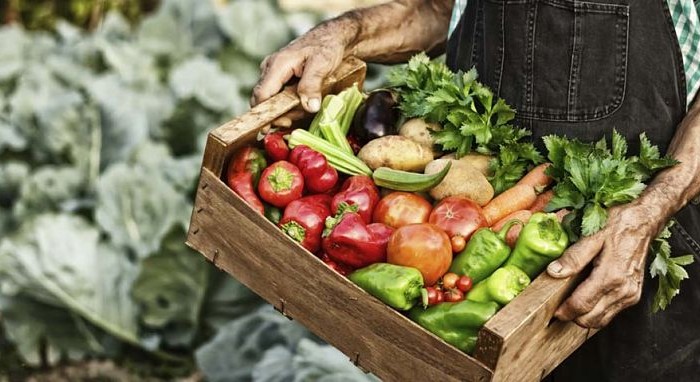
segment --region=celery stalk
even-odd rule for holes
[[[323,111],[323,115],[319,124],[319,127],[323,136],[326,140],[346,153],[353,154],[352,149],[343,132],[340,123],[347,108],[345,101],[341,95],[332,97]]]
[[[351,153],[344,152],[329,142],[302,129],[296,129],[290,135],[289,142],[289,146],[293,148],[299,145],[304,145],[324,155],[331,166],[335,168],[339,171],[349,175],[363,175],[372,176],[372,170],[363,162]]]

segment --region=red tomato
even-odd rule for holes
[[[435,224],[446,232],[450,237],[461,236],[467,241],[476,230],[483,227],[487,227],[488,223],[479,205],[470,199],[461,197],[448,197],[439,202],[430,214],[429,223]]]
[[[432,209],[432,205],[425,199],[415,194],[406,192],[392,192],[381,199],[375,208],[373,216],[373,222],[378,223],[382,223],[391,227],[396,228],[411,224],[426,223]]]
[[[443,288],[447,289],[451,289],[455,288],[457,282],[460,276],[454,273],[450,272],[444,275],[442,279],[442,284]]]
[[[471,290],[472,286],[472,280],[469,276],[463,275],[458,280],[456,284],[456,286],[461,292],[465,293],[465,294]]]
[[[464,294],[458,289],[449,289],[443,293],[443,295],[444,301],[449,302],[455,302],[462,301],[464,298]]]
[[[438,294],[437,295],[436,304],[444,302],[444,295],[441,290],[437,290]]]
[[[428,299],[428,305],[432,306],[441,301],[438,300],[438,296],[441,296],[442,293],[435,288],[433,287],[428,287],[426,288]]]
[[[389,239],[387,250],[387,262],[394,264],[417,268],[422,274],[426,286],[432,286],[446,273],[450,266],[452,259],[452,252],[450,240],[446,233],[436,226],[431,224],[424,223],[403,226],[397,229]]]

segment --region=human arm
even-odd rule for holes
[[[294,76],[300,78],[297,89],[304,109],[310,112],[318,111],[321,99],[321,86],[324,78],[337,68],[345,57],[352,55],[369,62],[396,63],[404,61],[419,51],[432,51],[438,53],[443,49],[446,40],[453,0],[398,0],[372,7],[354,10],[320,24],[279,51],[266,58],[261,65],[262,75],[253,92],[251,105],[255,105],[269,98],[280,91],[286,82]]]
[[[700,102],[696,101],[677,129],[668,151],[668,155],[678,160],[679,164],[658,174],[637,200],[611,209],[609,219],[604,229],[596,234],[582,239],[574,245],[557,261],[549,265],[548,272],[552,277],[563,278],[578,273],[593,260],[593,268],[591,274],[554,313],[557,318],[568,321],[573,320],[582,327],[599,328],[605,326],[622,310],[637,303],[641,297],[646,261],[649,245],[662,229],[668,220],[700,192]]]

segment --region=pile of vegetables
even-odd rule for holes
[[[625,139],[615,131],[609,150],[605,140],[590,144],[558,136],[544,137],[549,163],[527,139],[528,133],[509,124],[516,113],[501,99],[496,99],[488,88],[476,81],[476,72],[452,73],[441,63],[429,61],[423,53],[413,58],[408,65],[394,70],[389,77],[392,87],[363,95],[356,85],[326,98],[308,130],[272,131],[261,137],[264,152],[250,145],[238,152],[232,160],[226,178],[229,185],[254,208],[278,225],[283,232],[334,269],[386,304],[406,314],[423,327],[465,352],[472,352],[480,327],[514,298],[578,237],[595,233],[605,225],[607,208],[636,199],[653,173],[677,162],[660,156],[658,150],[642,135],[640,156],[628,157]],[[666,283],[664,296],[677,284]],[[668,260],[679,268],[686,260]]]

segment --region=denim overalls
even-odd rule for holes
[[[447,63],[453,70],[477,67],[482,82],[489,86],[518,111],[517,123],[531,130],[535,139],[554,133],[591,141],[611,134],[613,128],[627,137],[632,154],[638,151],[638,135],[643,132],[663,150],[667,148],[686,110],[686,87],[682,56],[666,0],[470,0],[447,46]],[[666,311],[651,314],[651,306],[657,283],[646,275],[641,303],[620,313],[609,326],[598,333],[551,374],[550,381],[700,381],[700,207],[692,202],[677,214],[671,242],[674,256],[694,254],[696,262],[686,268],[691,278],[682,282],[681,291]]]

